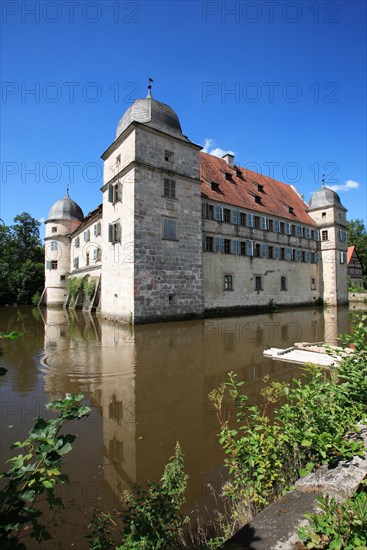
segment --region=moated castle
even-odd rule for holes
[[[306,203],[293,187],[241,167],[229,153],[221,159],[205,153],[184,135],[177,115],[169,106],[153,99],[149,91],[148,97],[134,102],[125,112],[118,125],[115,140],[103,154],[104,176],[101,205],[85,217],[80,207],[67,195],[52,206],[46,221],[46,280],[41,302],[48,306],[70,306],[67,282],[69,277],[88,277],[95,282],[95,292],[87,301],[81,292],[73,306],[98,310],[103,316],[137,323],[243,312],[249,308],[264,307],[275,303],[281,306],[311,305],[323,301],[331,305],[348,303],[346,210],[335,192],[324,186],[312,194],[310,204]]]

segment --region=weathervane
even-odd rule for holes
[[[148,93],[147,97],[150,98],[152,97],[151,92],[152,87],[151,83],[153,82],[153,79],[149,77],[148,80]]]
[[[68,197],[69,197],[69,183],[67,186],[66,192]]]
[[[325,174],[323,174],[322,177],[322,187],[325,187]]]

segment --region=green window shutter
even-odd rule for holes
[[[109,202],[113,203],[114,197],[114,195],[113,184],[109,184],[108,187],[108,202]]]

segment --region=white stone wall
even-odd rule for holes
[[[91,221],[91,223],[85,226],[72,237],[71,241],[69,270],[72,275],[75,275],[77,271],[95,268],[96,269],[100,269],[102,261],[97,259],[97,252],[100,248],[102,257],[102,232],[103,228],[102,223],[102,219],[99,217]],[[100,235],[95,234],[95,229],[100,222],[101,228]],[[73,266],[75,259],[78,259],[78,267]],[[89,240],[87,236],[89,230]]]
[[[60,306],[64,304],[67,293],[66,287],[67,277],[69,273],[70,265],[70,238],[67,236],[79,227],[80,222],[68,220],[47,220],[45,224],[45,284],[46,294],[45,299],[48,306]],[[57,269],[52,268],[55,264],[51,262],[57,262]]]
[[[135,169],[131,170],[118,180],[121,187],[121,200],[114,204],[108,201],[108,189],[104,190],[103,197],[102,253],[103,272],[102,277],[101,313],[108,318],[130,321],[134,313],[134,191]],[[121,227],[121,241],[115,244],[109,243],[109,224],[119,223]]]
[[[126,135],[123,140],[119,139],[107,150],[106,154],[109,156],[105,159],[103,171],[104,171],[103,178],[104,183],[111,181],[120,171],[135,159],[135,132],[133,128],[127,130]]]

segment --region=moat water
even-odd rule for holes
[[[227,372],[234,371],[245,383],[245,391],[253,402],[259,402],[264,376],[269,375],[271,380],[288,381],[300,375],[301,369],[295,365],[278,363],[263,357],[263,350],[270,347],[287,347],[299,341],[336,343],[337,336],[350,331],[353,311],[347,307],[290,309],[275,313],[233,318],[146,325],[127,328],[87,314],[27,307],[0,307],[0,331],[7,332],[14,330],[23,334],[15,341],[1,340],[4,353],[1,364],[9,370],[0,380],[1,400],[1,467],[12,454],[9,447],[13,441],[25,439],[36,415],[48,415],[44,405],[50,400],[63,398],[67,392],[74,393],[82,392],[92,411],[89,417],[69,425],[68,432],[79,434],[73,449],[65,458],[63,471],[69,475],[70,483],[57,490],[66,507],[48,516],[49,526],[54,538],[40,546],[48,549],[89,548],[85,536],[94,506],[112,512],[120,508],[119,497],[123,490],[160,478],[165,464],[173,453],[176,441],[180,441],[185,457],[185,468],[189,476],[186,511],[199,509],[201,513],[210,515],[216,506],[209,486],[219,489],[226,474],[223,466],[224,456],[217,439],[218,423],[207,394],[225,380]],[[39,548],[38,544],[25,539],[28,548]]]

